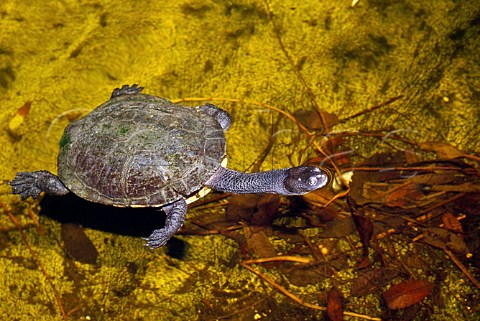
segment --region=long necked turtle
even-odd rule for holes
[[[61,139],[58,157],[58,177],[47,171],[19,172],[11,183],[12,192],[24,199],[30,196],[37,198],[41,192],[56,195],[62,195],[71,192],[89,201],[121,207],[160,207],[167,214],[164,228],[154,230],[145,243],[151,248],[163,246],[184,223],[188,203],[196,199],[208,188],[219,191],[235,193],[275,193],[283,195],[301,195],[325,186],[328,181],[327,173],[316,166],[301,166],[255,173],[243,173],[225,168],[226,143],[225,132],[231,124],[231,117],[227,112],[211,104],[207,104],[194,108],[177,105],[165,99],[141,93],[142,87],[125,85],[114,90],[109,100],[84,117],[71,123],[67,126]]]

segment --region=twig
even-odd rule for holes
[[[397,167],[393,167],[389,168],[381,167],[359,167],[345,168],[344,171],[400,171],[429,171],[446,170],[459,171],[468,173],[469,171],[458,167],[450,166],[424,166],[408,167],[404,167],[401,166]]]
[[[339,119],[339,123],[342,123],[353,118],[360,116],[373,111],[377,109],[381,108],[390,104],[404,97],[403,95],[399,95],[390,99],[379,104],[368,108],[357,113],[346,117],[341,119]]]
[[[423,213],[429,213],[435,209],[443,206],[460,198],[464,197],[467,193],[460,193],[456,195],[455,195],[432,206],[420,212]]]
[[[247,264],[255,264],[267,262],[278,261],[287,261],[301,263],[312,263],[312,260],[307,258],[295,256],[277,256],[275,257],[263,258],[247,260],[242,261],[242,263]]]
[[[480,283],[468,270],[456,256],[449,250],[445,248],[443,250],[457,266],[465,275],[476,287],[480,289]]]

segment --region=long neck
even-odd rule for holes
[[[290,194],[284,187],[284,181],[287,176],[286,170],[274,170],[263,172],[249,173],[245,173],[232,170],[226,168],[220,167],[216,173],[207,181],[205,185],[215,190],[225,192],[230,192],[236,194],[259,193],[276,193],[285,195]]]

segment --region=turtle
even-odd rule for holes
[[[13,194],[19,194],[23,200],[29,197],[38,198],[41,192],[53,195],[64,195],[71,192],[88,201],[120,207],[159,207],[166,213],[166,220],[163,228],[156,229],[145,239],[147,247],[154,249],[164,245],[184,224],[188,205],[211,190],[236,194],[261,193],[274,193],[282,195],[301,195],[326,186],[329,181],[329,173],[316,166],[308,165],[251,173],[245,173],[226,168],[226,130],[231,126],[232,118],[229,113],[210,103],[195,107],[181,106],[163,98],[142,93],[143,88],[136,84],[114,89],[110,99],[83,117],[70,123],[65,129],[60,141],[57,163],[58,177],[48,171],[18,172],[10,183]]]

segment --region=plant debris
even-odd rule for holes
[[[442,259],[436,259],[438,250],[446,254],[473,285],[479,287],[478,274],[471,273],[468,267],[479,263],[480,240],[474,229],[466,230],[464,223],[469,221],[479,226],[477,209],[480,205],[480,176],[476,159],[445,144],[419,144],[413,158],[412,152],[380,153],[354,164],[355,158],[342,156],[342,164],[332,162],[330,170],[342,173],[353,171],[351,182],[339,180],[344,189],[321,189],[300,197],[287,200],[268,195],[246,195],[230,197],[225,219],[232,224],[240,224],[242,228],[227,227],[217,219],[215,224],[203,227],[231,237],[239,243],[245,260],[242,265],[258,275],[291,299],[307,307],[326,311],[329,320],[343,320],[343,315],[356,315],[354,311],[343,311],[345,297],[378,296],[381,292],[389,310],[383,312],[403,310],[402,317],[412,319],[422,308],[417,305],[432,293],[435,284],[441,284],[441,277],[438,272],[439,266],[447,263]],[[327,296],[319,300],[325,307],[304,299],[289,290],[289,284],[302,287],[327,282],[344,269],[357,269],[358,273],[348,284],[332,287]],[[284,275],[283,283],[256,269],[251,264],[267,263],[264,268],[276,270]],[[335,143],[347,144],[348,140],[338,139],[323,145],[329,148],[329,153],[341,153],[346,147]],[[430,159],[426,156],[420,157],[422,151],[435,151],[440,158]],[[320,165],[323,161],[319,149],[319,154],[307,163]],[[287,243],[284,250],[280,251],[277,244],[280,239]],[[356,266],[348,265],[348,258],[353,256],[357,262]],[[378,320],[371,316],[357,315],[362,319]],[[351,235],[355,230],[358,236],[359,245]],[[340,246],[342,238],[349,242],[349,246]],[[288,256],[288,260],[283,256],[278,256],[279,251]]]
[[[390,309],[401,309],[410,306],[419,302],[429,295],[433,289],[434,285],[432,283],[425,280],[409,280],[392,286],[382,294],[387,304]]]

